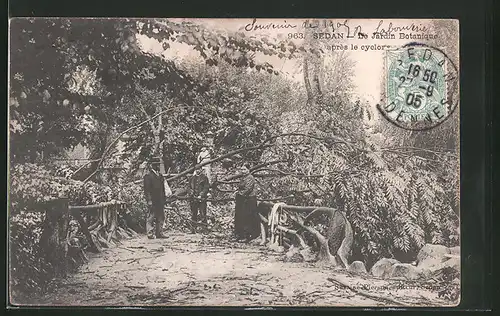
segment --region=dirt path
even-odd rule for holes
[[[380,280],[353,275],[340,271],[333,271],[327,267],[317,267],[318,264],[283,262],[283,254],[277,254],[264,247],[230,242],[221,236],[178,233],[170,233],[167,239],[149,240],[144,236],[122,241],[121,245],[92,256],[89,263],[80,268],[78,272],[63,280],[58,281],[56,289],[36,302],[41,305],[142,306],[162,305],[269,306],[288,306],[292,305],[311,306],[389,306],[394,305],[379,299],[371,299],[359,294],[355,291],[331,282],[326,279],[333,277],[357,289],[394,299],[409,305],[442,305],[447,303],[439,299],[436,291],[420,289],[402,289],[397,286],[408,282]]]

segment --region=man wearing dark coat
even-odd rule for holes
[[[190,192],[191,198],[190,205],[193,224],[199,221],[197,220],[200,219],[202,223],[207,223],[207,216],[206,212],[207,206],[207,197],[209,189],[209,181],[206,175],[203,170],[197,169],[194,173],[190,181]],[[191,232],[194,233],[196,232],[195,226],[193,225],[192,226]]]
[[[244,175],[238,186],[238,189],[236,194],[235,217],[235,236],[237,240],[244,240],[249,241],[259,236],[260,232],[260,220],[257,211],[257,197],[256,199],[257,189],[256,180],[250,172],[248,166],[243,166],[241,171]]]
[[[154,158],[148,172],[144,177],[144,192],[148,207],[148,213],[146,225],[147,234],[149,239],[160,238],[167,238],[163,234],[162,230],[165,219],[164,206],[166,201],[165,186],[163,175],[160,174],[160,162],[159,158]]]

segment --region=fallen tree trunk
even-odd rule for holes
[[[323,207],[309,206],[299,206],[283,204],[281,206],[282,209],[298,213],[311,213],[316,210],[319,212],[332,212],[337,210],[334,208]],[[267,202],[268,201],[263,201],[258,205],[262,205],[266,207],[272,208],[275,203]]]
[[[276,225],[275,228],[286,233],[293,235],[298,239],[299,243],[302,248],[309,248],[303,239],[296,230],[289,229],[280,225]],[[268,223],[268,221],[265,217],[260,214],[259,214],[261,221],[265,223]]]
[[[76,212],[74,216],[75,216],[89,244],[89,250],[95,253],[101,252],[97,246],[94,242],[92,235],[87,224],[83,218],[79,210],[78,212]]]
[[[306,226],[302,221],[297,218],[298,219],[291,218],[291,219],[305,230],[312,234],[317,240],[320,246],[319,249],[318,260],[323,261],[331,262],[336,266],[337,264],[337,260],[336,262],[335,256],[331,255],[328,239],[324,236],[318,231],[312,227]]]
[[[318,260],[329,262],[336,266],[341,265],[346,269],[348,266],[347,258],[352,249],[353,239],[353,233],[352,228],[345,214],[334,208],[310,206],[297,206],[280,203],[279,209],[294,213],[290,218],[293,222],[312,235],[318,243],[319,249]],[[312,226],[307,224],[309,220],[320,214],[324,214],[328,215],[328,222],[323,224],[327,225],[325,236]],[[263,201],[258,204],[263,209],[274,209],[278,205]],[[307,216],[301,217],[302,213]]]

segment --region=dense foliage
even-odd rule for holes
[[[230,232],[235,186],[232,179],[242,163],[250,163],[259,182],[259,198],[312,206],[320,198],[322,205],[335,207],[345,211],[355,230],[355,245],[353,257],[369,264],[382,257],[393,257],[403,260],[412,259],[424,243],[437,243],[451,246],[458,245],[458,184],[457,119],[452,119],[431,132],[415,133],[398,129],[382,119],[373,118],[365,100],[352,97],[352,61],[346,53],[332,53],[326,59],[316,54],[314,44],[301,46],[292,42],[274,42],[266,38],[257,39],[215,30],[185,22],[134,20],[19,19],[12,21],[10,88],[10,206],[12,259],[39,268],[36,242],[43,216],[19,212],[32,208],[37,202],[63,196],[75,204],[86,204],[117,199],[134,203],[126,215],[135,230],[143,231],[146,212],[142,191],[142,167],[159,149],[168,172],[183,174],[170,183],[174,189],[185,188],[189,168],[196,164],[196,156],[210,134],[214,135],[212,158],[223,157],[212,164],[214,182],[209,215],[212,229]],[[155,39],[166,52],[176,42],[190,47],[197,55],[176,60],[142,50],[139,35]],[[62,157],[78,143],[92,150],[87,168],[59,168],[52,163],[53,158]],[[287,78],[259,55],[303,62],[304,82]],[[188,227],[187,201],[171,202],[167,221],[178,229]],[[124,168],[114,180],[98,176],[110,163]],[[159,144],[156,132],[158,115],[163,112]],[[19,278],[27,287],[40,283]],[[323,80],[317,86],[310,83]]]
[[[60,198],[68,198],[71,205],[86,205],[113,200],[115,198],[110,187],[97,184],[93,182],[81,183],[83,182],[68,179],[70,168],[62,166],[52,166],[52,169],[39,165],[26,163],[15,165],[11,168],[9,198],[10,202],[9,213],[10,224],[9,229],[10,264],[12,273],[11,284],[15,295],[20,294],[29,295],[45,290],[54,276],[58,275],[65,267],[64,262],[60,262],[55,265],[51,264],[46,256],[46,249],[42,249],[39,244],[45,223],[45,213],[40,211],[40,205],[44,202]]]

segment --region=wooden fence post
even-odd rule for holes
[[[80,225],[82,231],[86,237],[89,243],[89,250],[97,253],[101,251],[101,247],[107,248],[117,240],[117,231],[119,231],[118,216],[120,211],[127,204],[120,201],[112,201],[93,205],[69,206],[69,210],[72,216],[76,218]],[[97,219],[92,223],[88,220],[91,218]],[[85,217],[87,217],[87,221],[84,220],[84,214],[85,212]]]
[[[52,265],[54,268],[57,267],[57,272],[66,273],[67,263],[67,256],[68,246],[67,233],[69,225],[69,210],[68,199],[63,198],[49,201],[42,204],[42,210],[45,211],[45,221],[44,221],[42,234],[40,240],[40,246],[43,251],[47,263]]]
[[[79,224],[81,229],[85,236],[89,244],[89,249],[90,251],[95,253],[99,253],[100,251],[96,244],[95,244],[91,234],[89,230],[88,223],[88,219],[89,217],[87,213],[87,221],[85,221],[82,215],[80,210],[76,210],[72,211],[72,215],[75,217]]]

